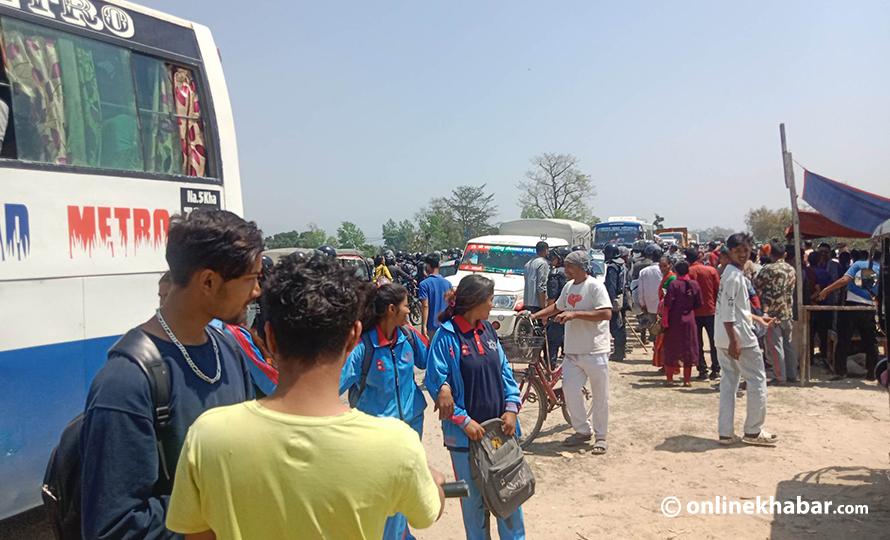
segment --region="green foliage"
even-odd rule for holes
[[[404,220],[397,224],[392,218],[382,225],[382,234],[384,241],[384,248],[395,251],[402,250],[413,250],[416,244],[416,233],[414,225],[408,220]]]
[[[266,249],[289,248],[293,247],[300,248],[315,248],[326,243],[326,240],[333,240],[331,244],[336,246],[337,242],[335,238],[328,237],[325,231],[319,228],[313,223],[308,224],[309,229],[305,231],[299,232],[295,230],[289,232],[279,233],[265,239],[265,243]]]
[[[786,229],[792,225],[792,214],[790,208],[782,208],[775,210],[769,209],[765,207],[749,210],[745,217],[745,222],[748,229],[757,241],[767,242],[774,238],[784,239]]]
[[[366,238],[364,232],[352,222],[343,221],[337,231],[337,243],[339,247],[349,249],[361,249],[366,243]]]
[[[453,190],[450,196],[432,199],[427,207],[422,208],[415,216],[418,226],[420,249],[428,251],[453,247],[462,247],[468,239],[494,233],[496,229],[491,222],[497,212],[497,207],[493,203],[494,194],[485,195],[486,184],[478,187],[468,186],[459,186]]]

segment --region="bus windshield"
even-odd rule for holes
[[[597,225],[595,229],[594,246],[602,246],[609,243],[615,243],[629,245],[636,241],[641,239],[643,234],[641,225],[625,224],[620,224],[610,225]]]
[[[477,244],[469,244],[466,249],[464,256],[461,261],[460,269],[468,271],[523,275],[525,264],[536,255],[535,248],[530,246],[512,246]]]

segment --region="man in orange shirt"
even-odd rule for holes
[[[711,367],[710,380],[718,379],[720,371],[714,339],[714,331],[716,300],[719,289],[720,278],[715,267],[703,265],[699,260],[699,254],[697,249],[691,247],[686,249],[685,256],[690,266],[689,276],[698,283],[701,290],[702,306],[694,312],[699,343],[700,357],[698,368],[699,374],[697,379],[702,380],[708,378],[708,370],[704,355],[702,329],[706,331],[709,339],[711,359]]]

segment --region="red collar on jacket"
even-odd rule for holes
[[[465,333],[475,330],[476,333],[482,333],[484,330],[484,328],[481,320],[477,321],[475,328],[470,325],[468,321],[464,317],[460,315],[455,315],[453,319],[457,326],[460,332]]]

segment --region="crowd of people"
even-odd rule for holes
[[[471,493],[461,506],[467,539],[487,538],[488,521],[482,495],[473,482],[468,447],[485,435],[484,421],[501,419],[505,435],[519,434],[520,391],[489,316],[495,284],[480,273],[464,277],[456,288],[438,274],[439,257],[426,256],[418,292],[424,304],[422,328],[408,325],[408,290],[388,279],[365,283],[328,251],[287,255],[276,264],[263,255],[262,235],[255,225],[225,211],[197,211],[171,219],[167,249],[168,272],[159,282],[159,310],[139,328],[167,361],[172,397],[164,437],[157,437],[151,388],[137,363],[113,353],[90,385],[81,433],[83,537],[92,538],[169,538],[181,533],[195,538],[288,537],[297,529],[306,537],[412,539],[410,528],[427,528],[436,521],[444,509],[444,475],[429,467],[421,441],[427,400],[415,379],[415,369],[425,371],[424,384],[439,419],[456,480],[465,480]],[[767,367],[779,383],[796,380],[798,355],[788,329],[794,314],[794,272],[783,242],[756,248],[750,236],[740,233],[702,250],[695,246],[666,253],[656,245],[606,249],[605,280],[593,278],[588,251],[539,243],[525,270],[525,307],[533,320],[547,321],[550,359],[563,365],[565,395],[573,432],[563,443],[569,446],[590,444],[595,455],[608,451],[609,362],[625,359],[627,313],[638,309],[641,335],[657,333],[653,362],[664,370],[667,385],[682,369],[684,385],[690,384],[692,367],[698,367],[700,379],[720,379],[719,443],[775,444],[778,436],[765,432]],[[867,304],[871,293],[857,287],[854,276],[869,265],[858,252],[836,259],[821,246],[805,257],[808,299],[827,303],[845,286],[848,303]],[[496,524],[501,540],[526,537],[522,508]],[[733,433],[736,393],[743,378],[749,391],[744,436]],[[866,318],[858,315],[838,324],[842,331],[857,330],[867,348]],[[259,298],[261,308],[252,326],[247,325],[247,307]],[[712,349],[709,376],[702,337],[707,334]],[[594,398],[589,416],[583,393],[586,385]]]

